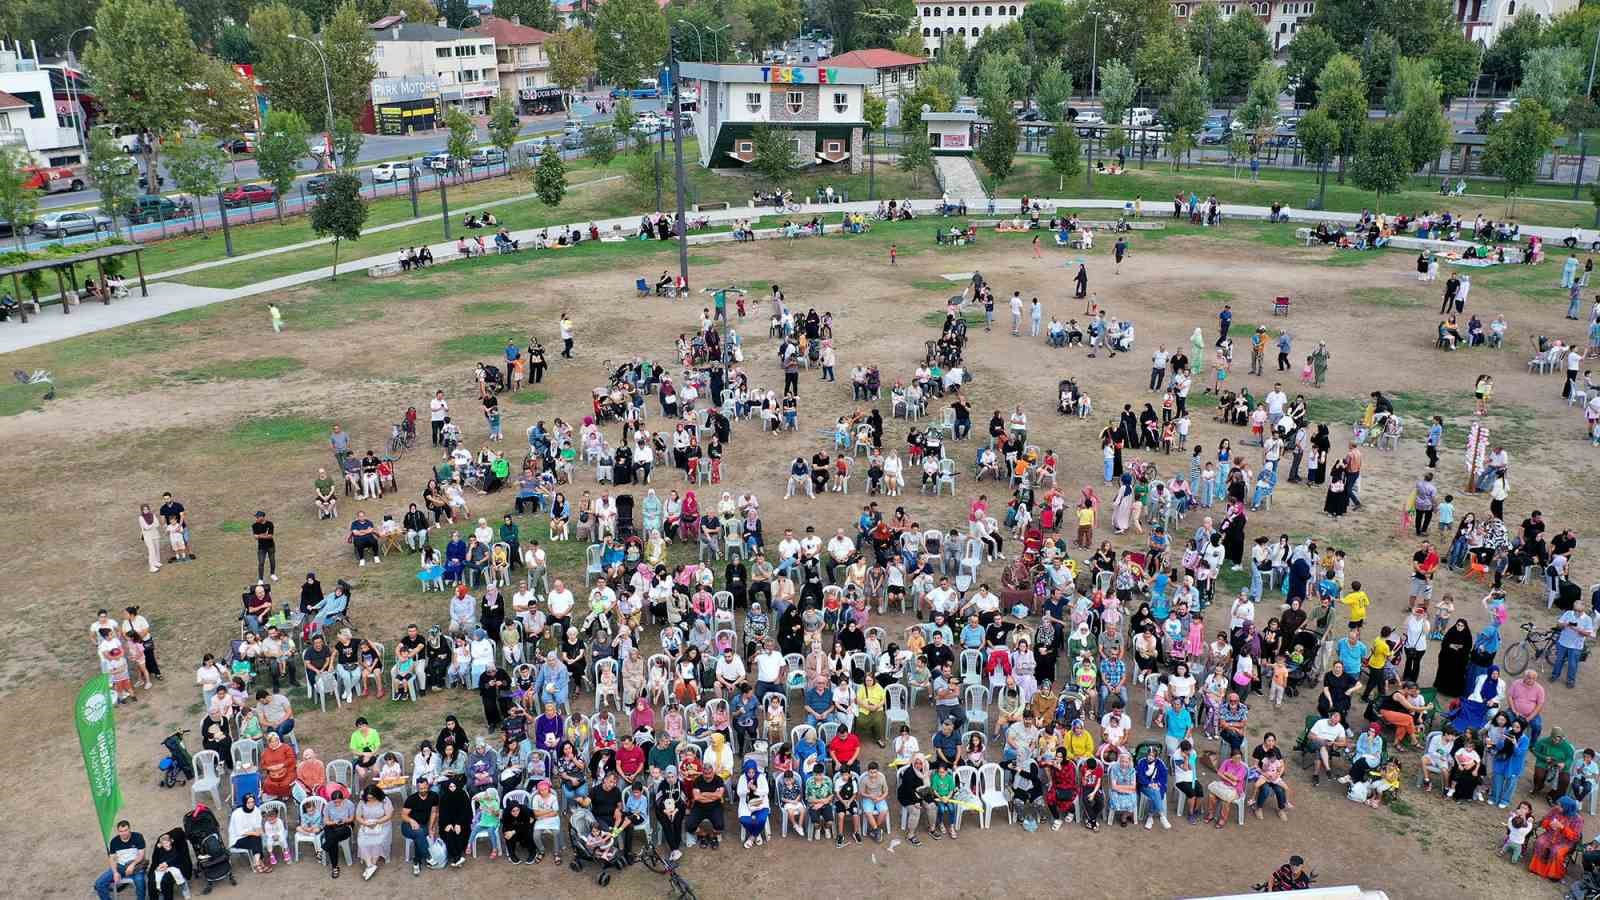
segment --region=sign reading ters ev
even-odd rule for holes
[[[826,84],[837,80],[837,70],[823,68],[809,69],[797,67],[761,67],[763,81],[770,83],[779,83],[802,84],[807,83]]]

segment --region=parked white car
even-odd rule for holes
[[[414,176],[411,165],[405,162],[389,162],[375,165],[372,170],[372,180],[377,183],[394,181],[398,179],[408,180]]]

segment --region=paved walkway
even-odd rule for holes
[[[231,289],[204,288],[170,281],[152,281],[148,299],[135,295],[107,306],[100,303],[83,303],[66,316],[55,306],[48,307],[26,325],[13,321],[0,326],[0,355],[69,338],[156,318],[170,313],[283,290],[329,278],[333,272],[329,265]],[[1121,209],[1125,201],[1118,199],[1037,199],[1044,208]],[[394,263],[396,254],[389,252],[377,256],[341,261],[340,272],[354,278],[365,278],[364,270],[376,265]],[[1358,213],[1290,211],[1291,220],[1310,224],[1329,222],[1351,224],[1359,220]],[[715,223],[773,215],[771,207],[741,207],[702,214]],[[971,214],[1017,212],[1019,199],[982,199],[967,197]],[[815,213],[874,212],[877,202],[862,201],[823,206],[807,204],[799,215]],[[1267,207],[1223,204],[1225,217],[1264,220]],[[1551,247],[1557,247],[1569,230],[1536,226],[1523,226],[1523,233],[1541,235]],[[638,224],[638,214],[594,222],[605,233],[615,224],[630,234]],[[440,261],[455,257],[455,242],[440,242],[429,246]],[[690,240],[695,244],[731,240],[731,235],[693,235]],[[538,231],[558,225],[512,232],[515,239],[532,240]],[[941,201],[934,199],[913,200],[914,208],[929,209]],[[1164,206],[1146,205],[1148,218],[1161,218]],[[570,224],[566,228],[587,228],[588,221]],[[538,259],[538,250],[529,254],[529,262]]]
[[[989,196],[985,190],[971,160],[961,156],[936,156],[935,163],[937,178],[944,192],[952,198],[966,201],[969,207],[987,203]]]

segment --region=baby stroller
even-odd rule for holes
[[[232,885],[237,885],[237,881],[232,871],[228,849],[222,839],[218,822],[214,814],[201,803],[183,817],[183,831],[194,853],[196,878],[202,881],[202,894],[210,893],[212,885],[225,880]]]
[[[1316,634],[1308,631],[1300,631],[1293,637],[1291,645],[1288,649],[1288,679],[1284,694],[1290,698],[1298,696],[1299,689],[1313,682],[1316,677],[1320,646],[1320,640]]]
[[[583,816],[575,813],[571,816],[568,837],[572,852],[569,867],[574,873],[583,873],[586,865],[591,864],[599,868],[596,878],[596,885],[608,886],[612,871],[623,871],[627,864],[619,843],[622,830],[631,827],[631,821],[626,821],[620,826],[610,830],[615,854],[609,859],[602,859],[592,852],[587,842],[591,827],[596,821],[585,810]]]
[[[505,387],[504,376],[496,364],[479,364],[483,372],[483,379],[488,388],[495,393],[503,391]]]
[[[1068,415],[1076,413],[1079,390],[1074,380],[1070,379],[1063,379],[1058,384],[1058,397],[1057,410],[1059,414]]]
[[[163,776],[158,786],[166,788],[187,784],[195,775],[191,754],[184,745],[183,738],[186,731],[181,729],[175,731],[162,742],[169,755],[158,764]]]
[[[631,494],[621,494],[615,499],[617,516],[616,521],[617,536],[624,538],[632,537],[635,529],[634,518],[635,501]]]

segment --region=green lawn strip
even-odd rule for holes
[[[297,415],[276,415],[249,419],[241,422],[227,433],[228,440],[235,449],[241,450],[274,448],[288,445],[313,446],[324,444],[331,429],[331,422]]]
[[[296,358],[284,356],[275,356],[238,360],[217,361],[190,369],[178,370],[170,373],[170,377],[177,380],[192,383],[244,380],[268,380],[278,378],[304,368],[304,362]]]

